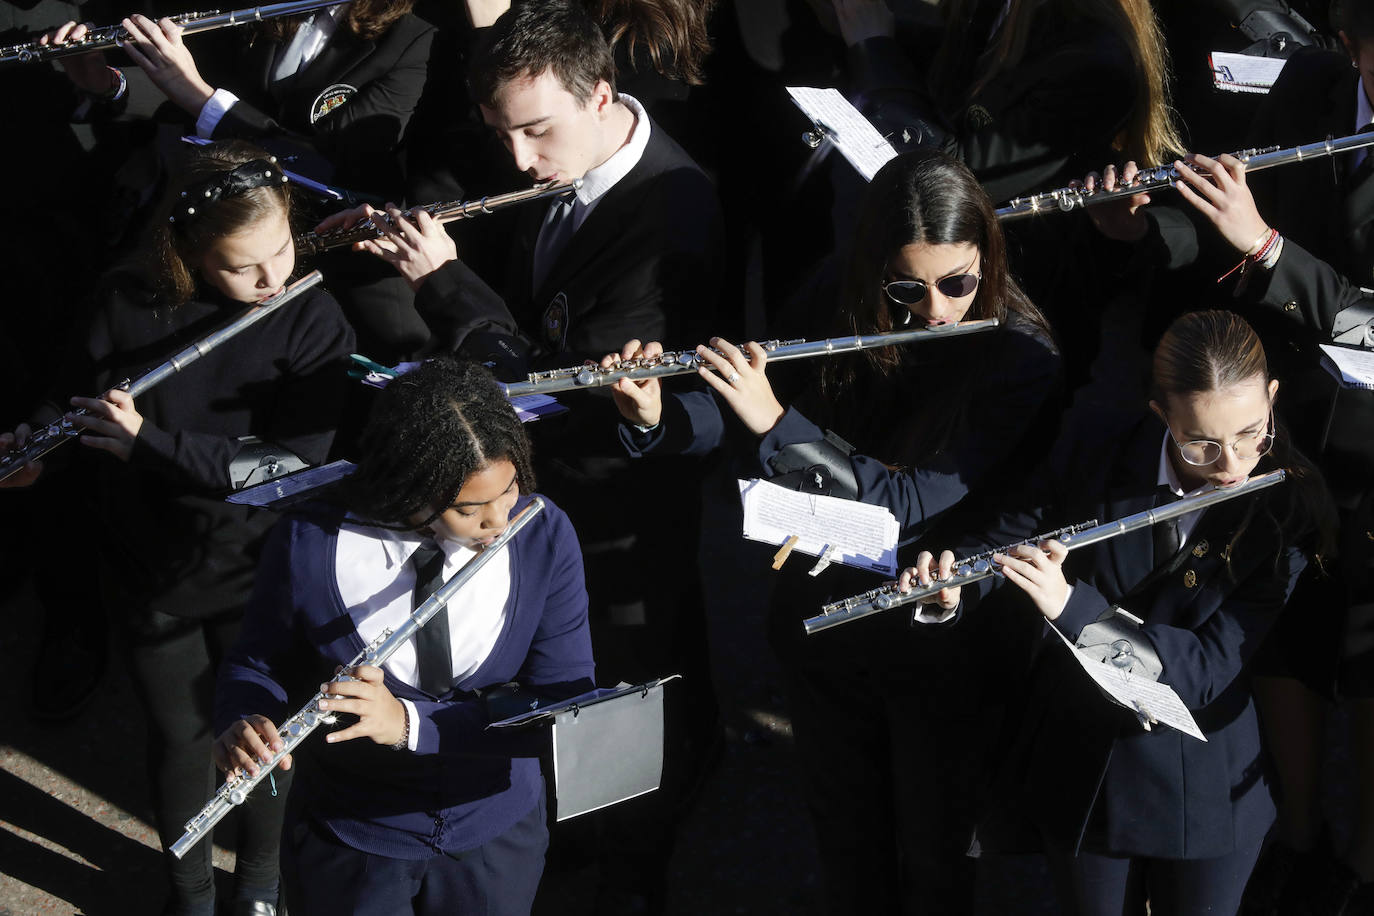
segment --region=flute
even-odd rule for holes
[[[1121,186],[1110,191],[1099,189],[1089,191],[1081,187],[1065,187],[1024,197],[1014,198],[995,212],[1000,219],[1011,220],[1053,212],[1067,212],[1078,208],[1109,202],[1141,193],[1173,186],[1180,180],[1180,173],[1172,166],[1158,166],[1138,172],[1129,186]],[[1339,138],[1332,138],[1284,149],[1275,146],[1237,151],[1230,154],[1245,163],[1247,173],[1301,161],[1332,156],[1340,153],[1374,146],[1374,132],[1362,132]]]
[[[609,385],[626,378],[638,381],[659,377],[691,373],[710,363],[691,351],[667,351],[655,357],[618,360],[610,369],[591,364],[528,374],[525,382],[501,383],[504,394],[511,397]],[[759,343],[771,362],[836,354],[874,348],[957,337],[993,330],[999,325],[998,319],[981,319],[938,326],[816,341],[794,340],[772,340]]]
[[[915,586],[903,595],[895,582],[824,606],[820,614],[802,621],[805,631],[810,635],[895,607],[916,602],[936,594],[942,589],[959,587],[991,577],[999,571],[990,559],[994,553],[1005,553],[1019,544],[1013,544],[960,560],[947,579],[934,581],[928,586]],[[1234,487],[1207,491],[1100,525],[1095,520],[1023,541],[1021,544],[1056,538],[1069,550],[1094,544],[1278,484],[1286,478],[1287,471],[1280,469],[1250,479]]]
[[[340,0],[288,0],[288,1],[241,9],[222,13],[217,10],[184,13],[170,18],[181,28],[185,35],[309,12],[336,5]],[[60,44],[42,44],[37,39],[14,45],[0,47],[0,65],[46,61],[109,49],[128,39],[130,33],[121,25],[113,25],[88,31],[81,39],[67,41]]]
[[[402,214],[412,222],[421,211],[427,213],[439,223],[443,223],[493,213],[512,205],[573,193],[582,186],[582,178],[561,183],[545,182],[528,189],[467,201],[448,201],[413,207]],[[383,233],[368,216],[351,226],[323,233],[308,232],[297,235],[294,240],[297,255],[311,255],[330,249],[381,237]],[[384,221],[390,224],[393,220],[383,212]]]
[[[196,341],[163,363],[131,382],[127,379],[115,386],[136,398],[171,376],[181,371],[217,347],[296,298],[302,293],[319,284],[323,278],[319,271],[313,271],[270,298],[249,308],[223,327]],[[66,442],[79,436],[83,430],[72,421],[74,417],[87,415],[88,411],[83,408],[70,411],[47,425],[32,432],[23,446],[0,456],[0,482],[16,473],[29,462],[39,458]]]
[[[235,807],[246,801],[250,792],[273,771],[284,757],[291,753],[320,725],[335,723],[335,714],[320,710],[319,703],[333,695],[317,691],[306,705],[278,728],[284,744],[256,774],[225,782],[203,809],[186,823],[183,834],[169,849],[179,860],[203,838]],[[379,667],[452,599],[465,584],[523,528],[545,508],[543,497],[535,496],[524,510],[510,521],[506,529],[483,550],[466,563],[428,598],[396,629],[386,629],[345,667],[350,670],[362,665]],[[333,679],[339,681],[350,679],[345,674]]]

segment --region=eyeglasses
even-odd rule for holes
[[[902,305],[915,305],[924,300],[928,293],[928,285],[925,281],[914,279],[900,279],[883,282],[882,290],[892,301]],[[955,275],[940,279],[933,285],[941,294],[949,298],[964,298],[975,292],[981,279],[981,272]]]
[[[1269,453],[1272,448],[1275,436],[1273,412],[1271,407],[1266,427],[1258,432],[1241,437],[1230,443],[1230,447],[1239,460],[1255,460]],[[1170,429],[1168,433],[1186,463],[1196,466],[1207,466],[1216,462],[1222,457],[1224,445],[1214,440],[1200,439],[1179,443]]]

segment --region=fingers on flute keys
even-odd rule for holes
[[[264,716],[250,715],[232,724],[212,745],[212,756],[216,767],[226,774],[226,781],[233,782],[240,778],[257,776],[262,766],[268,765],[274,755],[284,749],[285,745],[275,725]],[[280,769],[287,770],[291,767],[291,756],[286,754],[279,763]]]
[[[927,588],[934,582],[948,581],[952,576],[955,560],[954,554],[948,550],[941,552],[938,563],[929,551],[923,551],[918,554],[915,565],[904,570],[898,581],[898,589],[900,593],[907,594],[915,587]],[[937,593],[921,599],[920,604],[937,604],[946,610],[953,609],[959,603],[960,587],[941,588]]]

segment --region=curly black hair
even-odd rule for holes
[[[509,460],[515,467],[521,493],[529,493],[535,486],[530,444],[519,418],[488,371],[476,363],[437,357],[390,382],[378,399],[362,436],[358,468],[342,489],[343,502],[354,515],[380,527],[403,529],[422,528],[452,505],[466,480],[497,460]],[[419,514],[427,517],[417,526],[407,522]]]

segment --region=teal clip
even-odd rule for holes
[[[361,355],[354,353],[349,356],[353,364],[348,368],[348,375],[355,379],[363,379],[372,373],[388,379],[394,379],[397,374],[393,368],[384,366]]]

